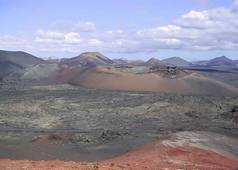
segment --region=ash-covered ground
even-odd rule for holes
[[[238,97],[191,96],[145,92],[127,92],[95,90],[72,86],[64,84],[28,82],[23,81],[13,82],[1,82],[0,95],[0,157],[13,159],[50,160],[58,159],[63,160],[94,161],[107,159],[124,153],[140,145],[164,135],[176,132],[191,131],[197,131],[214,132],[238,138]],[[238,156],[238,147],[230,149],[232,153]]]

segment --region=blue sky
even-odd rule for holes
[[[179,56],[189,60],[202,60],[224,55],[234,59],[238,59],[238,22],[234,22],[235,18],[238,17],[238,5],[237,1],[229,0],[165,0],[102,0],[98,1],[94,0],[42,0],[38,1],[28,0],[0,0],[0,18],[1,22],[0,35],[0,49],[7,50],[23,50],[45,58],[50,57],[71,57],[86,51],[98,51],[112,58],[147,59],[151,57],[155,57],[161,59],[174,56]]]

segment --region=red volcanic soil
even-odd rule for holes
[[[156,143],[146,145],[140,149],[131,152],[127,154],[110,161],[116,164],[125,165],[129,165],[135,169],[139,170],[148,169],[164,169],[173,170],[178,169],[185,170],[195,170],[193,169],[200,170],[230,170],[238,168],[238,160],[233,160],[225,157],[216,153],[193,147],[173,147],[165,146],[158,142],[154,142]]]
[[[59,75],[58,78],[60,81],[68,83],[66,82],[68,82],[72,79],[79,73],[81,69],[78,67],[71,66],[73,67],[65,66],[61,66],[61,70]]]
[[[77,162],[50,161],[40,161],[18,160],[8,160],[4,159],[0,160],[0,169],[3,170],[77,170],[75,169],[82,170],[136,170],[238,170],[238,160],[234,160],[210,151],[188,146],[182,147],[176,147],[166,146],[161,143],[161,141],[158,141],[151,144],[147,144],[140,148],[123,155],[116,158],[100,162],[89,163]]]
[[[222,82],[209,78],[197,73],[188,73],[180,77],[174,78],[173,79],[164,77],[158,74],[152,73],[140,74],[136,74],[132,72],[125,72],[108,67],[102,66],[97,67],[89,68],[82,70],[77,67],[65,67],[59,75],[59,80],[63,81],[63,82],[88,88],[96,89],[109,90],[132,91],[146,91],[185,94],[213,95],[232,96],[238,94],[238,89],[232,86]]]

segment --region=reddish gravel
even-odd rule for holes
[[[164,145],[160,142],[154,142],[154,143],[145,145],[139,149],[132,151],[125,155],[123,155],[113,159],[100,162],[88,163],[74,162],[52,161],[39,161],[17,160],[10,160],[4,159],[0,160],[0,169],[3,170],[76,170],[74,169],[83,170],[147,170],[238,170],[238,160],[233,160],[213,152],[204,150],[198,148],[190,147],[169,147]]]
[[[59,74],[57,79],[63,82],[67,82],[66,83],[70,81],[72,79],[79,73],[81,69],[78,67],[68,67],[60,66],[62,67],[61,70],[60,74]]]

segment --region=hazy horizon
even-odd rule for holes
[[[147,58],[138,58],[140,57],[132,59],[127,57],[113,57],[106,55],[105,54],[98,51],[87,51],[80,53],[70,56],[64,57],[66,56],[39,56],[29,52],[25,51],[20,51],[16,50],[12,51],[0,49],[0,51],[18,52],[25,52],[35,56],[36,57],[37,57],[41,58],[45,60],[52,59],[56,59],[71,58],[76,57],[83,53],[90,52],[88,53],[93,52],[91,53],[95,52],[102,53],[100,54],[104,55],[110,59],[116,59],[133,60],[141,60],[145,62],[151,59],[151,58],[155,58],[159,60],[162,60],[175,57],[178,57],[190,62],[203,61],[207,61],[205,60],[187,60],[184,58],[180,56],[161,57],[154,57],[154,56]],[[230,59],[233,59],[227,56],[222,55],[220,56],[219,56],[211,58],[212,59],[220,57],[226,57]],[[209,60],[211,59],[206,59]]]

